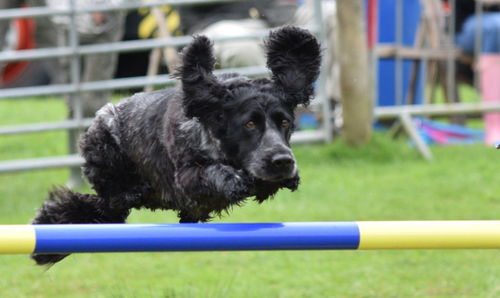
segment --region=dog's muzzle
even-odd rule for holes
[[[255,177],[265,181],[270,181],[274,182],[289,179],[297,175],[297,170],[296,163],[294,157],[291,152],[285,152],[272,153],[259,160],[254,159],[249,168],[249,172]]]
[[[291,150],[287,145],[283,137],[275,130],[269,128],[264,135],[257,149],[251,153],[246,163],[246,169],[255,177],[262,180],[275,182],[277,181],[289,179],[297,175],[298,172],[295,159]]]

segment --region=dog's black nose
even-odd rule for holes
[[[271,161],[273,165],[279,168],[285,168],[289,167],[293,165],[294,161],[291,155],[287,154],[278,154],[274,156],[273,156]]]

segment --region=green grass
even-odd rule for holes
[[[458,96],[461,102],[469,103],[472,102],[476,102],[481,101],[481,94],[477,92],[475,88],[473,86],[465,84],[460,84],[458,87],[457,92],[458,90]],[[436,103],[445,103],[444,91],[442,87],[438,87],[436,90],[435,99],[436,99]]]
[[[0,256],[0,297],[500,297],[500,254],[498,250],[409,250],[405,251],[346,251],[154,253],[86,254],[73,255],[46,271],[36,266],[25,256]],[[500,188],[498,171],[500,152],[481,145],[469,146],[433,147],[435,162],[424,162],[405,140],[391,140],[383,133],[377,133],[370,145],[352,149],[340,141],[327,145],[298,146],[294,148],[301,169],[302,183],[297,192],[282,191],[272,200],[261,205],[251,202],[214,222],[255,222],[355,220],[500,219]],[[66,183],[68,170],[47,170],[41,171],[0,175],[0,224],[23,224],[29,222],[50,186]],[[63,132],[0,137],[0,160],[64,154],[67,146]],[[0,125],[65,119],[64,102],[58,100],[0,101]],[[173,212],[140,210],[132,213],[129,222],[176,222]]]

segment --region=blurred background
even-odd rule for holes
[[[253,77],[267,77],[262,42],[272,28],[288,24],[304,27],[315,33],[323,46],[323,64],[313,103],[297,111],[297,131],[291,137],[303,180],[298,192],[283,192],[261,206],[251,201],[215,222],[267,222],[292,221],[471,219],[498,219],[500,201],[495,146],[500,140],[500,0],[307,0],[243,1],[161,0],[11,0],[0,2],[0,224],[28,224],[50,188],[62,184],[86,192],[92,191],[81,177],[77,141],[101,105],[138,93],[177,85],[171,74],[178,64],[178,53],[194,34],[205,34],[213,40],[218,73],[237,72]],[[308,297],[495,297],[500,296],[500,256],[498,251],[408,251],[330,252],[246,252],[102,254],[74,255],[44,273],[25,256],[1,256],[0,261],[0,296],[5,297]],[[129,222],[177,222],[174,213],[134,210]]]

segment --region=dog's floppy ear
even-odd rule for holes
[[[214,66],[216,61],[213,53],[211,41],[204,35],[194,36],[192,43],[185,47],[182,52],[182,64],[177,70],[175,76],[181,80],[183,93],[183,100],[186,116],[191,117],[199,117],[207,115],[212,111],[220,107],[220,99],[223,95],[217,93],[221,93],[220,87],[216,78],[213,74]]]
[[[265,47],[267,55],[267,66],[272,72],[272,79],[277,86],[279,86],[286,95],[287,102],[294,107],[299,104],[307,105],[312,97],[314,93],[313,85],[319,74],[321,59],[321,54],[320,45],[316,38],[307,30],[291,26],[285,26],[271,32],[268,38],[265,42]]]

